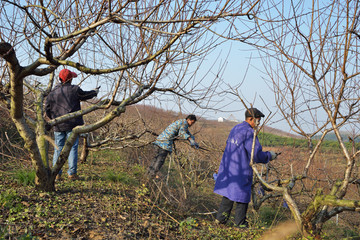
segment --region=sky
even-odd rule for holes
[[[240,43],[236,44],[233,43],[231,47],[232,49],[228,59],[228,65],[223,76],[224,80],[231,85],[236,85],[242,83],[239,89],[239,93],[250,108],[250,104],[259,109],[267,118],[271,113],[271,117],[266,125],[287,131],[291,130],[285,121],[278,121],[281,117],[276,113],[277,109],[273,92],[267,81],[270,80],[262,72],[263,64],[261,60],[259,59],[257,50],[252,49],[244,44]],[[216,118],[221,116],[227,118],[231,113],[240,121],[244,120],[244,113],[245,109],[239,98],[239,100],[232,101],[232,103],[224,109],[231,112],[215,112],[210,115]]]
[[[236,86],[241,84],[238,90],[240,95],[249,107],[252,104],[267,116],[272,115],[266,125],[288,132],[290,132],[290,128],[285,121],[279,121],[282,117],[276,113],[277,110],[273,93],[266,81],[268,77],[262,73],[263,65],[262,61],[259,59],[257,50],[243,43],[237,42],[229,42],[222,45],[210,55],[206,57],[208,58],[199,71],[208,72],[208,66],[212,66],[213,60],[220,54],[219,62],[227,61],[226,67],[221,76],[227,85]],[[228,118],[231,114],[240,122],[244,120],[244,115],[245,109],[239,98],[230,95],[224,96],[219,96],[215,95],[212,99],[214,103],[220,101],[214,108],[220,108],[216,110],[206,109],[202,109],[191,103],[186,103],[182,105],[181,111],[186,114],[193,113],[203,118],[215,120],[221,117]],[[171,102],[166,103],[162,102],[161,107],[168,110],[180,111],[177,103]],[[213,80],[209,75],[209,81]]]
[[[268,83],[269,77],[264,74],[264,67],[259,55],[258,50],[251,46],[239,41],[227,41],[216,48],[210,55],[206,56],[206,60],[198,71],[199,77],[205,74],[210,70],[216,75],[220,63],[226,62],[226,67],[220,76],[223,81],[230,86],[240,86],[238,89],[240,96],[246,103],[249,108],[251,104],[262,112],[267,117],[271,116],[266,124],[267,125],[290,133],[290,128],[285,120],[281,120],[282,116],[277,112],[277,108],[275,102],[275,97],[271,88]],[[150,104],[158,106],[167,110],[171,110],[188,114],[192,114],[208,119],[217,119],[220,117],[228,118],[231,114],[239,121],[244,121],[244,116],[245,108],[240,99],[229,94],[227,96],[219,95],[215,95],[212,99],[213,105],[216,110],[206,109],[201,109],[191,102],[181,101],[181,105],[177,102],[164,100],[159,103],[149,101]],[[207,77],[209,84],[213,79],[210,73]],[[213,66],[215,59],[219,64]],[[250,25],[243,28],[251,28],[251,22]],[[221,26],[217,29],[221,32]],[[214,69],[209,69],[210,65]]]
[[[228,84],[234,86],[242,83],[238,90],[241,97],[249,106],[250,103],[264,113],[266,117],[270,117],[266,125],[283,131],[292,133],[288,124],[279,112],[275,102],[275,97],[270,82],[270,77],[266,75],[264,63],[260,59],[258,50],[251,46],[241,42],[230,41],[218,47],[213,53],[208,56],[206,61],[200,71],[205,72],[209,70],[207,66],[212,66],[213,60],[217,59],[217,55],[221,52],[220,61],[227,61],[226,68],[221,76],[224,81]],[[184,113],[194,113],[202,117],[209,119],[216,119],[220,117],[228,118],[231,114],[240,121],[244,121],[244,113],[245,109],[240,100],[229,95],[225,98],[217,95],[213,99],[214,102],[221,101],[217,106],[219,110],[207,110],[201,109],[192,104],[184,104],[180,110]],[[305,111],[301,112],[301,116],[297,119],[304,131],[313,132],[318,128],[314,122],[321,124],[327,119],[326,114],[321,110],[312,110],[315,118],[311,118]],[[298,100],[298,107],[302,101],[309,105],[313,104],[320,105],[314,100],[310,98],[315,95],[307,94],[309,95],[300,96]],[[180,109],[175,103],[169,103],[165,104],[161,104],[162,108],[175,111]],[[300,10],[304,7],[306,13],[309,8],[310,10],[312,1],[301,1],[299,6]],[[295,54],[304,54],[301,43],[299,48],[294,49]],[[308,25],[304,23],[300,28],[307,34],[309,30]],[[289,2],[283,2],[285,8],[284,12],[288,12],[288,6]],[[307,14],[304,14],[302,21],[309,20]],[[285,36],[286,41],[293,41],[292,37],[286,38]],[[276,63],[274,58],[271,63]],[[291,42],[287,42],[290,47]],[[298,77],[303,78],[303,74]],[[275,11],[273,16],[277,15]],[[304,66],[305,68],[310,66]]]
[[[242,42],[229,41],[217,47],[210,55],[206,56],[206,60],[198,71],[195,82],[210,71],[206,79],[207,83],[201,86],[205,89],[213,79],[222,63],[226,62],[226,67],[218,77],[229,86],[238,86],[242,83],[238,89],[240,96],[247,104],[249,108],[251,104],[265,114],[266,118],[270,116],[266,125],[287,132],[291,132],[287,123],[277,111],[278,109],[275,103],[275,97],[270,84],[270,77],[264,73],[265,67],[259,56],[258,50]],[[198,117],[215,120],[221,117],[228,118],[232,114],[238,121],[244,121],[244,116],[245,108],[240,99],[233,95],[229,94],[227,96],[215,94],[212,99],[212,104],[213,110],[199,108],[196,104],[159,92],[142,103],[185,114],[196,114]],[[103,77],[101,80],[99,76],[93,76],[86,74],[82,74],[77,70],[69,68],[81,75],[73,82],[80,85],[85,91],[102,85],[99,96],[105,98],[109,96],[109,92],[114,83],[112,74]],[[315,127],[315,123],[321,123],[324,118],[318,118],[319,113],[315,111],[315,119],[310,119],[305,113],[301,112],[301,116],[299,120],[300,124],[309,125],[309,133],[313,132]],[[309,99],[316,94],[311,95],[311,90],[309,95],[307,92],[299,99],[312,107],[311,101],[316,103],[316,99]],[[252,29],[251,20],[249,20],[249,25],[245,24],[239,25],[239,32],[243,32],[242,26],[247,29]],[[311,1],[298,1],[304,4],[305,9],[309,9]],[[298,48],[294,49],[295,53],[300,55],[305,53],[301,49],[302,45]],[[307,32],[308,25],[304,23],[300,26],[302,31]],[[285,37],[292,35],[286,33],[278,36],[284,36],[285,41],[292,41]],[[94,65],[102,61],[96,54]],[[164,82],[169,83],[166,87],[173,87],[173,82],[165,82],[168,80],[163,78]],[[286,6],[284,12],[286,12],[288,2],[276,1]],[[302,21],[308,22],[308,16],[304,13]],[[221,25],[217,30],[222,31]],[[56,74],[63,68],[57,69]],[[291,47],[291,42],[286,43]],[[298,76],[296,71],[293,76]],[[215,61],[218,65],[212,65]],[[123,97],[120,92],[119,98]],[[84,78],[87,81],[81,82]],[[276,13],[270,15],[274,17]],[[221,90],[219,86],[218,93]],[[23,45],[20,41],[19,45]],[[177,74],[175,69],[173,72]]]
[[[220,62],[226,61],[226,67],[221,77],[226,84],[233,86],[239,85],[242,81],[242,84],[238,90],[241,96],[249,106],[251,103],[268,117],[272,112],[272,117],[267,124],[268,126],[280,129],[286,131],[290,131],[290,129],[285,121],[279,121],[280,115],[276,114],[276,107],[273,92],[266,82],[269,78],[262,73],[263,65],[262,61],[259,59],[257,50],[241,42],[230,41],[219,46],[213,53],[206,57],[206,60],[200,70],[199,76],[206,73],[212,65],[215,59]],[[167,110],[180,111],[187,115],[193,113],[201,117],[208,119],[216,119],[220,117],[228,118],[231,114],[240,121],[244,120],[244,113],[245,109],[240,100],[231,95],[225,96],[214,95],[213,102],[220,102],[214,107],[218,110],[199,109],[195,104],[182,102],[185,103],[179,108],[177,102],[167,102],[155,103],[151,101],[144,103],[160,106]],[[100,90],[100,95],[106,93],[106,86],[102,86]],[[86,90],[96,86],[87,85],[82,85]],[[82,74],[79,79],[83,77],[90,77]],[[209,74],[209,81],[213,80]],[[216,73],[217,67],[213,73]],[[218,58],[218,53],[221,56]],[[98,86],[98,81],[95,85]]]

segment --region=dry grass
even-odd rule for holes
[[[288,222],[284,222],[273,228],[267,231],[262,235],[261,239],[264,240],[283,240],[288,239],[288,238],[296,233],[300,232],[299,229],[299,228],[295,222],[293,221],[286,221]]]

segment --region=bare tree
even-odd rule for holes
[[[341,131],[352,129],[355,136],[359,119],[359,103],[360,97],[358,76],[360,72],[358,63],[360,38],[359,37],[359,1],[327,1],[267,1],[268,6],[258,10],[255,15],[254,38],[248,40],[257,47],[264,63],[266,74],[272,84],[278,109],[293,131],[308,139],[310,152],[302,159],[295,159],[302,163],[302,171],[288,179],[277,180],[272,183],[263,178],[255,166],[253,168],[261,182],[267,188],[281,194],[288,204],[298,224],[307,232],[319,237],[324,223],[339,213],[346,211],[360,211],[358,197],[354,196],[349,190],[353,184],[359,184],[359,173],[356,165],[360,152],[356,147],[348,148],[341,135]],[[335,174],[324,168],[329,179],[321,179],[315,170],[316,162],[326,135],[330,133],[334,133],[340,146],[342,156],[337,161],[336,171],[341,169],[341,174]],[[300,180],[305,180],[312,186],[319,186],[316,192],[310,193],[310,199],[305,210],[301,210],[294,196],[294,184]],[[304,200],[305,190],[311,190],[301,181],[301,190],[299,199]],[[314,135],[321,135],[320,140],[312,147]]]
[[[32,0],[25,1],[1,0],[0,21],[1,86],[1,99],[10,111],[11,118],[24,141],[36,170],[36,188],[47,191],[55,191],[55,177],[67,159],[71,146],[79,134],[90,132],[104,126],[123,113],[128,105],[134,104],[158,93],[163,94],[167,93],[175,94],[201,106],[201,100],[208,100],[220,80],[214,77],[212,82],[203,83],[197,79],[196,71],[206,55],[221,43],[219,36],[232,36],[234,23],[241,18],[247,19],[259,1],[105,1],[93,1],[65,0],[55,1]],[[81,84],[87,86],[102,85],[101,92],[104,97],[80,111],[57,118],[47,122],[43,113],[43,102],[57,80],[56,74],[63,67],[78,69],[83,78]],[[100,119],[87,125],[76,127],[67,142],[56,165],[51,167],[49,163],[48,142],[50,138],[45,128],[45,124],[52,126],[77,116],[108,109]]]

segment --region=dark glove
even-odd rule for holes
[[[51,129],[51,125],[47,123],[45,123],[45,129],[46,131],[50,131]]]
[[[198,149],[199,147],[198,143],[194,140],[195,139],[190,138],[190,146],[195,147],[193,148]]]

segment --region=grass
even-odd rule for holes
[[[279,136],[274,134],[268,133],[260,132],[258,136],[261,141],[263,146],[273,147],[278,146],[287,146],[297,148],[301,148],[306,149],[308,148],[308,144],[307,140],[303,139],[298,139],[287,137]],[[337,153],[341,151],[340,145],[336,139],[332,140],[325,140],[323,141],[321,151],[328,152],[332,152]],[[351,150],[351,143],[345,141],[344,143],[347,149]],[[357,149],[360,147],[360,143],[358,141],[355,146]],[[312,140],[314,146],[319,141],[317,140]]]
[[[79,181],[72,181],[65,179],[56,184],[57,191],[53,193],[36,192],[32,186],[34,174],[31,169],[16,168],[23,165],[14,162],[13,172],[0,171],[0,239],[6,238],[15,239],[125,239],[261,239],[267,229],[291,218],[288,210],[281,207],[279,202],[273,202],[260,208],[260,212],[254,213],[249,207],[248,216],[252,227],[248,230],[240,230],[234,227],[231,220],[227,225],[216,225],[213,214],[204,214],[216,210],[221,198],[212,193],[214,183],[212,177],[195,175],[189,170],[195,166],[185,165],[182,170],[183,181],[180,177],[179,170],[173,161],[168,183],[164,179],[160,181],[148,181],[145,176],[145,167],[133,161],[129,162],[118,152],[107,151],[103,153],[90,153],[87,163],[79,165],[78,174],[84,178]],[[356,230],[340,228],[337,232],[327,232],[328,236],[352,237],[357,235]],[[166,176],[168,169],[168,160],[162,169],[162,173]],[[193,185],[194,179],[202,183]],[[331,225],[326,229],[332,229]],[[295,240],[303,237],[299,236]]]
[[[20,201],[21,198],[19,196],[15,190],[11,189],[6,189],[0,193],[0,204],[3,208],[8,209],[12,209],[15,205],[16,203]]]
[[[189,200],[181,200],[182,189],[178,190],[164,185],[159,189],[153,184],[146,182],[144,176],[145,170],[143,166],[136,164],[129,165],[126,161],[113,161],[113,156],[108,151],[102,158],[100,154],[90,156],[91,161],[86,164],[79,164],[79,174],[85,178],[79,181],[70,181],[66,179],[55,184],[58,190],[54,193],[44,193],[35,191],[29,183],[32,175],[27,173],[26,169],[16,169],[13,173],[1,172],[0,196],[0,203],[2,207],[0,211],[1,221],[0,239],[7,237],[13,239],[34,239],[41,238],[50,239],[73,238],[96,238],[115,239],[119,238],[156,239],[160,238],[169,239],[182,239],[183,235],[188,239],[225,239],[234,239],[239,235],[238,230],[214,224],[212,216],[205,217],[195,216],[188,218],[187,214],[197,207],[186,203],[195,203],[194,199],[195,195],[189,196]],[[180,185],[176,175],[170,177],[176,184]],[[244,235],[256,235],[252,230],[248,233],[240,233]],[[204,189],[196,194],[203,194]],[[198,200],[202,203],[207,198]],[[178,201],[184,201],[183,205],[178,203]],[[161,181],[155,184],[162,185]]]
[[[111,170],[109,170],[103,175],[105,175],[105,179],[113,182],[117,182],[126,184],[131,185],[136,185],[134,184],[138,181],[133,177],[131,177],[128,173],[124,172],[115,172]]]
[[[289,214],[288,209],[283,207],[283,206],[278,207],[268,206],[264,206],[259,209],[257,222],[256,224],[260,226],[263,226],[267,228],[274,226],[283,221],[285,221],[291,219],[291,217]]]
[[[36,174],[34,170],[19,169],[14,171],[13,177],[14,181],[24,186],[35,186],[35,178]]]

